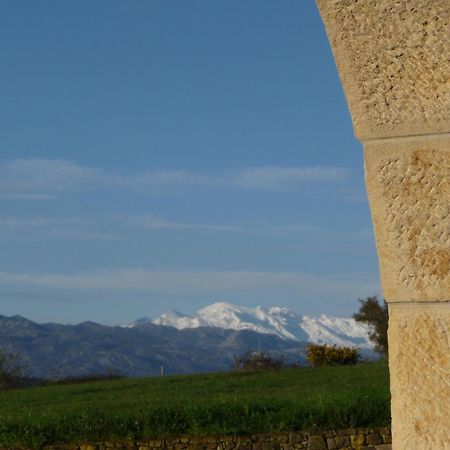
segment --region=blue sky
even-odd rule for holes
[[[378,268],[364,183],[362,147],[356,139],[325,32],[313,0],[81,0],[74,2],[63,0],[10,0],[0,4],[0,99],[0,315],[20,314],[39,321],[123,323],[144,315],[156,317],[169,307],[188,313],[218,300],[246,306],[283,305],[310,316],[322,313],[347,316],[358,308],[357,299],[379,292]]]

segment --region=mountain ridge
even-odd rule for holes
[[[351,319],[331,317],[324,314],[318,317],[302,316],[285,307],[253,308],[239,307],[222,301],[205,307],[190,316],[171,310],[156,319],[142,318],[126,326],[109,326],[90,321],[72,325],[53,323],[37,323],[21,316],[6,317],[0,315],[0,349],[20,355],[21,361],[32,377],[55,378],[116,373],[128,376],[159,376],[162,365],[166,374],[186,374],[229,370],[235,355],[241,355],[250,350],[266,351],[275,356],[283,356],[286,363],[305,365],[307,345],[311,342],[359,347],[364,359],[372,359],[376,357],[368,337],[369,329]]]
[[[278,306],[273,306],[266,308],[259,306],[253,308],[237,306],[226,302],[217,302],[199,309],[194,315],[186,315],[172,309],[155,319],[148,319],[148,323],[164,326],[170,326],[179,330],[203,327],[209,327],[232,330],[249,330],[264,334],[272,334],[284,340],[343,346],[357,346],[363,349],[372,350],[374,346],[369,339],[370,327],[356,321],[352,318],[342,318],[330,316],[323,314],[317,317],[298,314],[286,307]],[[140,326],[144,323],[141,319],[128,325],[131,328]]]
[[[127,376],[153,376],[160,375],[162,365],[166,375],[226,371],[230,370],[234,356],[259,348],[277,355],[283,355],[287,363],[305,364],[306,343],[287,342],[273,335],[265,335],[248,330],[237,331],[208,327],[180,330],[175,328],[148,323],[132,328],[102,325],[94,322],[85,322],[74,325],[65,325],[53,323],[37,323],[23,317],[17,318],[0,315],[0,349],[19,356],[19,364],[25,368],[28,376],[51,379],[108,374],[112,373]]]

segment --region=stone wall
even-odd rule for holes
[[[389,305],[389,360],[391,381],[393,450],[450,450],[450,128],[450,0],[316,0],[327,31],[348,103],[356,135],[364,145],[366,181],[379,259],[383,294]]]
[[[88,444],[46,447],[46,450],[150,450],[154,449],[181,450],[230,450],[234,449],[247,450],[293,450],[297,449],[318,450],[391,450],[391,433],[389,428],[378,428],[374,429],[350,429],[318,433],[294,433],[264,434],[249,436],[220,436],[198,437],[185,437],[166,439],[154,439],[149,441],[122,443],[94,443]]]

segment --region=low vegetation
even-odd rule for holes
[[[4,349],[0,349],[0,389],[9,389],[13,388],[22,387],[25,383],[25,370],[20,361],[19,355],[5,351]]]
[[[103,381],[70,385],[57,385],[2,391],[0,397],[0,447],[18,447],[39,448],[48,444],[109,440],[122,441],[174,435],[239,434],[352,427],[387,426],[390,422],[388,373],[385,361],[375,363],[319,368],[304,368],[261,371],[244,371],[199,375]]]
[[[271,356],[268,352],[262,351],[255,351],[251,350],[240,356],[234,356],[232,367],[232,370],[238,371],[245,370],[262,370],[281,369],[284,365],[284,360],[283,356]]]
[[[307,348],[307,361],[314,367],[318,367],[342,365],[355,365],[360,359],[359,351],[357,348],[347,347],[340,347],[335,345],[331,346],[327,345],[309,344]]]

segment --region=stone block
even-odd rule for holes
[[[179,450],[185,450],[194,448],[194,446],[190,446],[189,444],[175,443],[167,446],[168,449]]]
[[[373,434],[368,434],[366,437],[366,444],[374,446],[383,443],[383,439],[381,435],[376,433],[371,433]]]
[[[293,444],[302,442],[304,439],[303,435],[299,433],[291,433],[290,432],[288,441]]]
[[[391,377],[392,413],[392,441],[394,450],[426,450],[435,449],[450,450],[450,302],[430,304],[390,304],[389,335],[389,361]]]
[[[402,301],[446,301],[450,299],[450,137],[428,138],[403,139],[395,141],[370,143],[365,145],[365,160],[366,182],[373,219],[384,296],[389,302]]]
[[[329,450],[339,450],[347,447],[351,445],[351,441],[349,436],[334,436],[336,437],[331,437],[327,439],[327,443],[328,447]]]
[[[356,434],[351,436],[351,447],[356,450],[361,450],[362,448],[365,443],[365,438],[364,434]]]
[[[448,132],[450,128],[450,91],[448,83],[450,70],[450,38],[448,32],[450,10],[447,0],[316,0],[324,22],[350,109],[356,134],[361,140],[386,137]]]
[[[324,438],[322,436],[318,435],[310,435],[308,439],[308,445],[307,449],[310,450],[327,450],[327,445]]]

